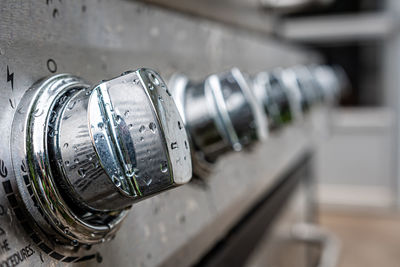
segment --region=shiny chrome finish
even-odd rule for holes
[[[238,151],[249,145],[256,140],[264,140],[267,136],[267,120],[265,114],[257,101],[246,80],[240,71],[234,68],[230,71],[209,76],[204,82],[195,84],[189,81],[187,77],[178,74],[173,76],[170,81],[170,86],[175,100],[181,113],[191,140],[194,152],[194,165],[195,173],[200,176],[206,175],[212,164],[221,154],[231,150]]]
[[[319,87],[322,92],[323,98],[325,102],[332,103],[336,102],[340,95],[342,89],[342,85],[338,76],[338,75],[333,68],[327,65],[311,65],[310,68],[315,80]],[[341,76],[343,80],[345,76]],[[342,75],[346,75],[343,73],[342,71]]]
[[[302,95],[295,72],[291,69],[274,69],[275,74],[281,81],[283,90],[285,90],[288,96],[290,105],[291,111],[295,120],[303,120],[303,109],[305,101],[305,97]]]
[[[298,65],[290,69],[294,71],[297,80],[298,86],[303,97],[303,110],[309,110],[314,105],[318,102],[322,100],[323,96],[319,88],[319,86],[313,75],[308,67],[303,65]]]
[[[189,182],[192,172],[191,167],[190,150],[186,133],[182,126],[182,120],[166,86],[158,74],[150,69],[139,69],[101,83],[93,88],[80,78],[66,74],[61,74],[40,82],[29,90],[24,96],[14,119],[12,133],[13,137],[12,152],[19,190],[28,212],[34,219],[40,228],[51,236],[55,236],[59,244],[75,246],[103,242],[114,235],[131,204],[159,192]],[[20,162],[26,168],[19,168]]]
[[[268,72],[260,72],[253,80],[252,86],[254,93],[266,112],[270,118],[271,128],[276,128],[282,124],[296,120],[301,120],[303,117],[303,107],[305,99],[300,90],[296,74],[292,69],[283,69],[279,68],[267,73]]]
[[[266,114],[268,118],[269,128],[271,130],[276,129],[293,120],[293,116],[287,91],[283,89],[284,85],[282,82],[274,72],[261,72],[256,75],[252,81],[252,87],[257,100],[258,100],[263,107]]]

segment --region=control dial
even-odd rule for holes
[[[13,158],[16,167],[21,162],[26,168],[15,168],[19,189],[27,210],[42,230],[57,237],[58,242],[69,244],[90,244],[100,242],[113,234],[126,214],[126,210],[134,203],[159,192],[188,182],[192,175],[190,152],[187,135],[181,118],[169,91],[162,79],[155,71],[148,69],[137,69],[92,87],[80,78],[65,74],[58,75],[38,83],[27,92],[23,98],[13,122]]]
[[[192,158],[194,167],[194,173],[199,176],[203,177],[207,175],[212,165],[220,155],[232,150],[239,151],[258,140],[264,140],[268,135],[267,118],[261,106],[257,101],[246,79],[239,69],[235,68],[228,71],[208,76],[204,81],[197,83],[192,82],[185,76],[181,74],[176,74],[171,78],[170,83],[172,93],[190,136],[191,144],[194,149]]]

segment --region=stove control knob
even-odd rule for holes
[[[78,77],[63,74],[52,77],[37,84],[24,97],[14,120],[13,131],[13,162],[25,162],[27,172],[26,179],[19,182],[19,189],[26,205],[33,218],[39,218],[41,228],[50,231],[58,230],[64,238],[87,244],[99,242],[114,231],[130,206],[140,200],[165,190],[188,182],[192,174],[189,141],[181,118],[169,91],[162,79],[155,71],[147,69],[137,69],[92,87]],[[33,189],[33,197],[26,189],[27,182]],[[16,168],[17,178],[24,176],[20,168]],[[39,206],[43,213],[39,214],[33,206]],[[20,140],[26,140],[22,145]]]
[[[266,139],[268,132],[267,119],[262,107],[257,101],[249,85],[248,81],[239,69],[235,68],[228,71],[208,76],[205,80],[198,83],[191,82],[186,76],[179,74],[175,74],[170,80],[171,91],[186,126],[193,149],[193,155],[194,175],[202,177],[207,176],[217,158],[229,151],[239,151],[257,141]]]

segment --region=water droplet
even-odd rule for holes
[[[152,181],[152,179],[147,177],[146,178],[146,185],[149,186],[151,185]]]
[[[63,117],[63,120],[67,120],[73,115],[67,115]]]
[[[149,150],[147,150],[147,153],[150,154],[152,152]]]
[[[54,132],[55,131],[51,130],[50,131],[48,134],[50,137],[54,137]]]
[[[158,79],[153,73],[149,73],[148,76],[149,78],[152,82],[154,84],[157,86],[160,85],[160,81]]]
[[[74,151],[77,151],[78,149],[78,148],[75,144],[73,147]]]
[[[148,87],[150,90],[154,90],[154,88],[153,84],[149,83],[148,82]]]
[[[181,123],[182,122],[178,121],[178,128],[181,130],[183,128]]]
[[[68,143],[64,143],[63,147],[66,148],[68,148],[69,144]]]
[[[133,168],[133,173],[136,177],[140,177],[140,169],[136,168]]]
[[[143,125],[141,125],[139,129],[139,132],[142,133],[145,131],[145,126]]]
[[[115,119],[116,123],[119,123],[117,124],[121,123],[121,119],[122,119],[120,115],[117,115]]]
[[[41,116],[43,114],[43,110],[41,109],[36,109],[33,113],[34,116],[37,117]]]
[[[84,168],[80,168],[78,169],[78,173],[81,177],[85,177],[86,176],[86,172]]]
[[[134,81],[132,81],[136,84],[139,84],[139,79],[134,79]]]
[[[113,176],[113,181],[116,186],[119,187],[121,186],[121,181],[115,176]]]
[[[140,137],[140,141],[143,142],[144,141],[144,137]]]
[[[17,111],[19,114],[23,114],[23,112],[24,114],[23,109],[25,107],[21,106],[17,109]]]
[[[158,99],[162,102],[164,101],[161,95],[158,95]]]
[[[88,161],[92,161],[93,159],[92,155],[87,155],[87,157]]]
[[[168,165],[166,161],[163,161],[160,165],[161,172],[166,173],[168,170]]]
[[[128,126],[130,130],[131,129],[133,128],[133,124],[129,124]]]
[[[234,151],[241,151],[242,149],[242,145],[239,143],[235,143],[233,146]]]
[[[64,162],[66,166],[69,166],[70,162],[68,160]]]
[[[64,233],[68,235],[70,232],[69,228],[66,227],[64,230]]]
[[[156,124],[154,122],[150,122],[149,125],[150,130],[154,133],[155,133],[156,129]]]
[[[124,113],[124,117],[127,118],[129,115],[129,110],[126,110]]]
[[[78,164],[79,163],[79,159],[77,158],[75,158],[74,161],[75,164]]]
[[[69,104],[67,108],[70,110],[72,110],[74,107],[76,103],[76,101],[74,101],[70,103]]]
[[[104,140],[104,135],[100,135],[100,139],[103,140]]]
[[[104,125],[104,123],[103,122],[99,122],[98,125],[98,126],[99,129],[103,129]]]
[[[71,243],[73,246],[78,246],[79,244],[77,240],[72,240]]]
[[[188,150],[188,145],[186,140],[184,142],[186,150],[187,148]]]
[[[127,164],[131,166],[128,166],[128,170],[126,170],[125,174],[127,177],[131,177],[135,174],[133,168],[132,170],[132,165],[130,164]]]

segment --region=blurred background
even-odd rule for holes
[[[398,211],[400,203],[399,134],[399,69],[400,50],[399,33],[399,14],[400,2],[393,0],[380,1],[366,0],[348,1],[344,0],[328,1],[325,7],[304,9],[303,11],[288,13],[278,17],[283,20],[278,23],[277,32],[279,37],[318,50],[329,64],[341,64],[348,74],[352,88],[342,97],[339,107],[333,111],[329,138],[319,144],[315,169],[318,187],[319,219],[322,225],[337,234],[342,243],[342,252],[338,266],[399,266],[400,262],[399,246],[400,242],[399,218]]]
[[[400,169],[399,165],[400,139],[399,131],[400,97],[400,30],[399,23],[400,1],[392,0],[260,0],[188,1],[166,1],[150,0],[158,4],[170,6],[194,15],[224,22],[262,35],[273,36],[276,40],[317,51],[326,63],[341,65],[347,73],[351,86],[341,97],[339,105],[331,113],[329,132],[317,145],[316,163],[314,169],[317,180],[317,186],[320,223],[338,236],[342,244],[342,251],[339,262],[339,266],[400,266],[400,216],[398,212],[400,205]]]

